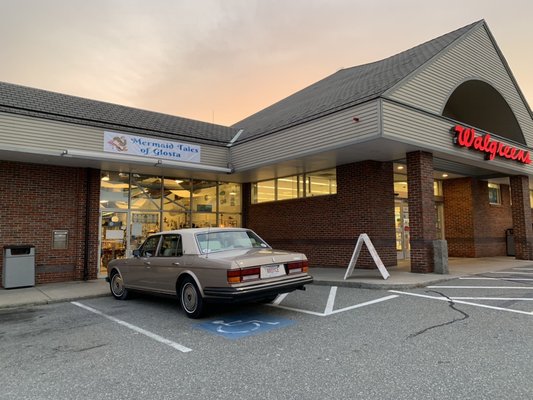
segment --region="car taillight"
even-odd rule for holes
[[[307,273],[308,271],[308,261],[306,260],[301,260],[303,261],[292,262],[287,264],[288,274],[302,273],[303,272]]]
[[[260,279],[260,268],[256,267],[251,268],[237,269],[232,269],[227,271],[227,277],[228,283],[239,283],[254,280]]]

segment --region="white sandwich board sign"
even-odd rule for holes
[[[359,237],[356,244],[354,252],[345,274],[344,279],[345,280],[352,275],[354,268],[362,248],[363,243],[365,243],[373,259],[383,278],[386,280],[390,275],[384,265],[371,241],[369,237],[366,233],[362,233]]]

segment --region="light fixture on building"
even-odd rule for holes
[[[443,173],[442,176],[444,178],[448,177],[449,175],[447,173]]]
[[[399,170],[403,170],[404,168],[404,166],[400,165],[396,168]]]

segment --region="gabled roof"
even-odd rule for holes
[[[168,139],[193,141],[225,146],[238,131],[232,128],[194,120],[93,100],[8,83],[0,82],[0,111],[10,113],[91,126],[112,130],[145,134]]]
[[[451,44],[483,21],[478,21],[471,24],[410,49],[380,61],[341,70],[233,125],[236,129],[243,129],[239,142],[256,137],[276,132],[338,111],[377,98],[404,78],[427,62]]]

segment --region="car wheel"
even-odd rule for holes
[[[200,318],[204,311],[204,302],[200,292],[194,280],[190,277],[185,277],[181,283],[179,290],[179,298],[181,307],[189,318]]]
[[[125,288],[122,277],[119,273],[115,271],[112,276],[110,282],[110,289],[113,296],[115,298],[119,300],[124,300],[128,298],[129,294],[128,290]]]

